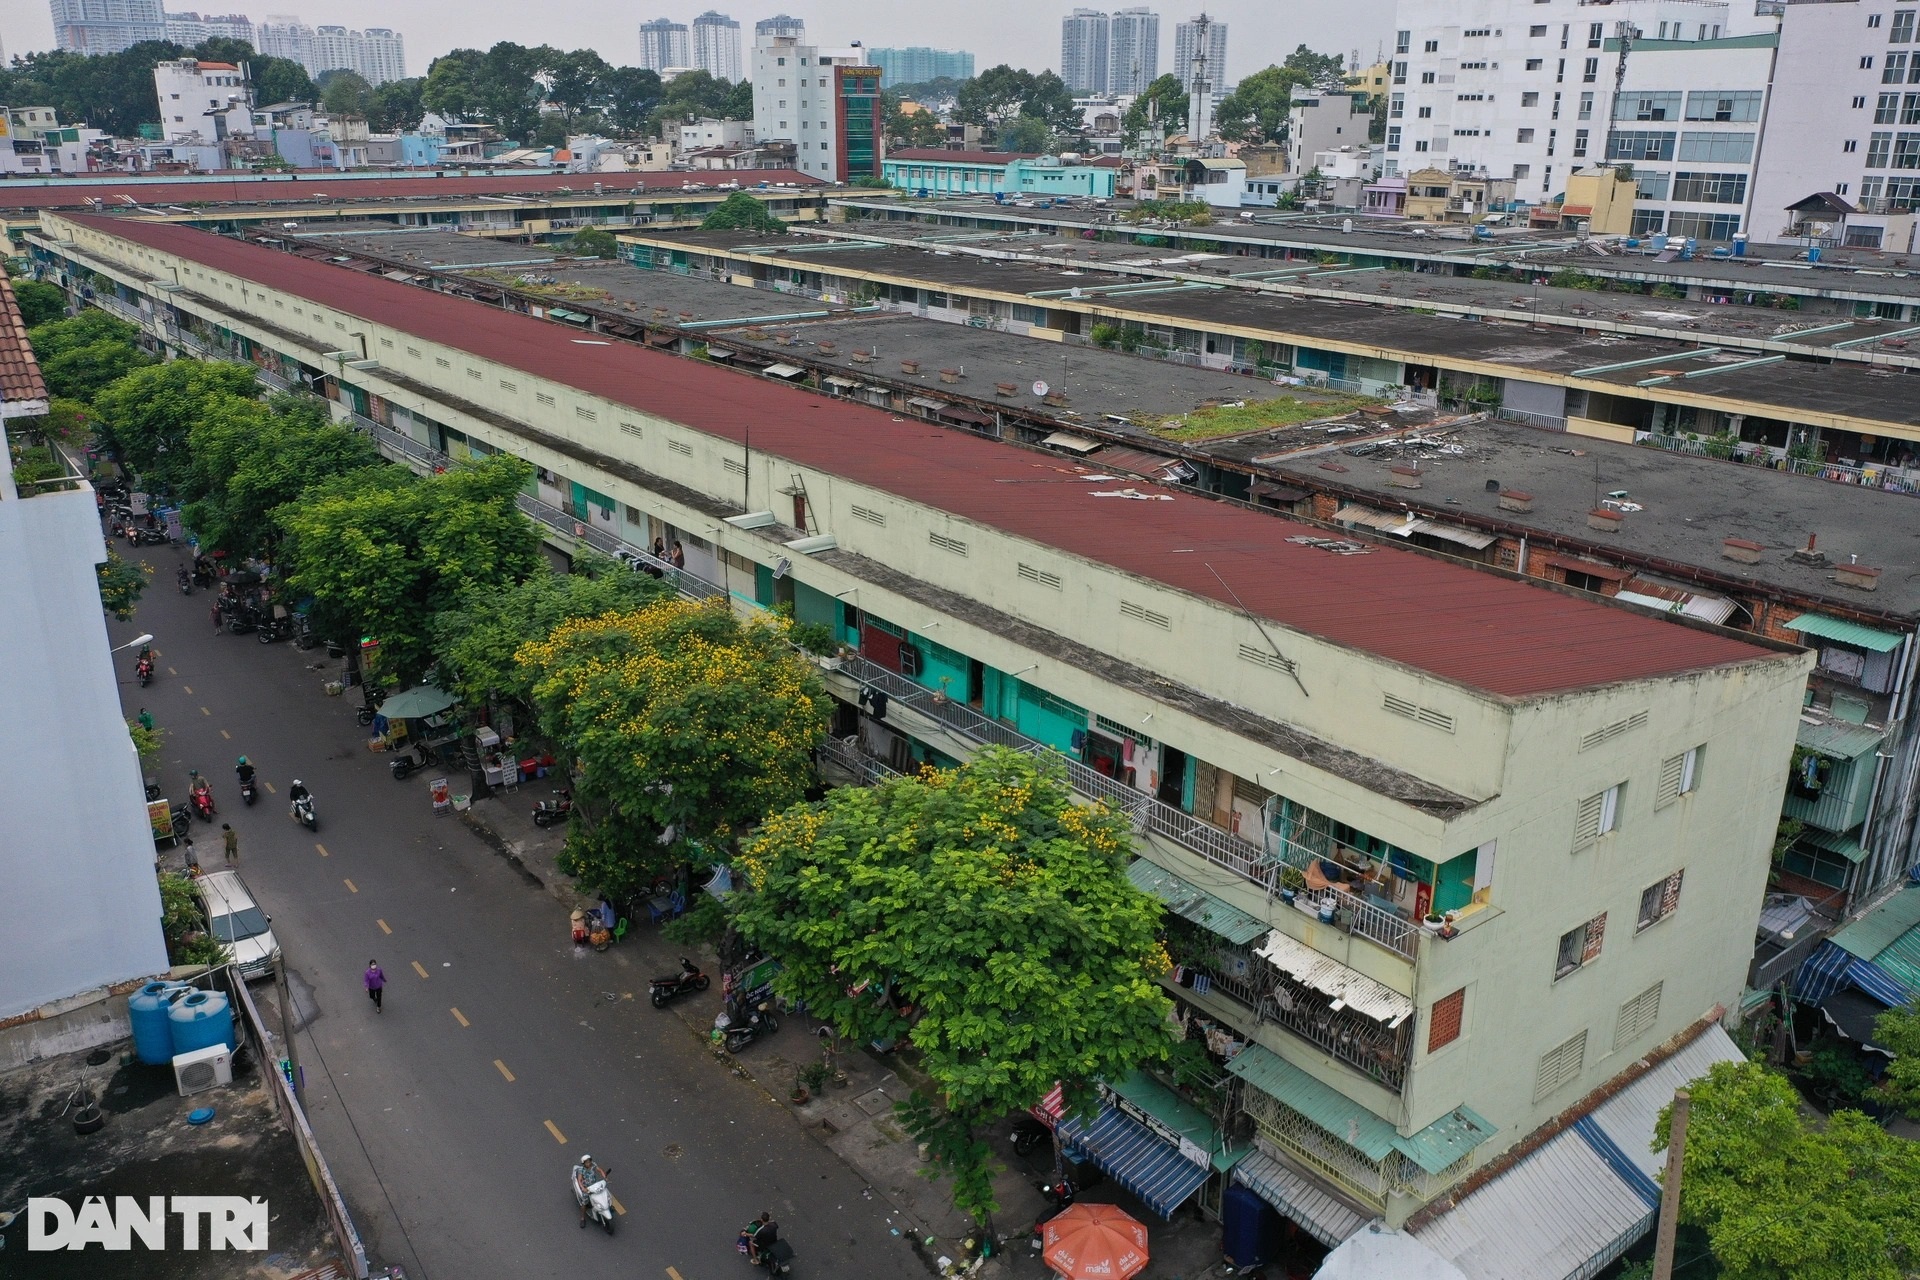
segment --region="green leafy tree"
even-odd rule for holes
[[[372,636],[379,642],[378,666],[383,678],[407,684],[421,676],[431,662],[430,619],[474,590],[496,589],[522,580],[542,566],[537,531],[516,505],[516,497],[532,475],[529,465],[507,454],[496,454],[424,479],[395,467],[356,470],[310,487],[296,504],[281,509],[288,585],[315,598],[314,621],[327,634]]]
[[[381,132],[397,132],[415,128],[421,120],[425,110],[422,98],[425,80],[421,77],[412,77],[387,82],[373,88],[367,116],[370,129]]]
[[[596,228],[584,228],[573,235],[564,246],[568,254],[596,257],[611,260],[617,257],[618,242],[612,233]]]
[[[727,115],[733,86],[727,81],[715,78],[707,71],[697,69],[680,73],[663,86],[659,102],[653,113],[654,132],[660,135],[667,122],[706,118],[736,118]]]
[[[904,101],[897,95],[890,92],[886,94],[885,131],[890,144],[895,147],[934,147],[942,145],[947,137],[945,127],[931,111],[923,108],[910,112],[903,110]]]
[[[1163,74],[1150,83],[1145,90],[1128,108],[1122,118],[1122,130],[1130,141],[1136,144],[1149,135],[1152,124],[1157,120],[1162,136],[1170,136],[1185,131],[1189,105],[1189,96],[1176,75]]]
[[[785,234],[787,225],[771,212],[762,201],[745,191],[737,191],[732,193],[713,207],[701,224],[703,230],[751,230],[775,234]]]
[[[321,96],[321,105],[329,116],[348,117],[365,120],[371,115],[374,101],[374,88],[366,79],[355,71],[344,69],[334,69],[322,72],[317,81]]]
[[[229,961],[228,948],[214,939],[208,931],[208,924],[190,878],[176,873],[165,873],[158,876],[162,908],[161,923],[170,963],[174,966],[219,965]]]
[[[119,449],[123,461],[142,477],[171,486],[184,485],[192,468],[187,436],[197,422],[232,401],[252,402],[258,391],[254,368],[246,363],[180,359],[131,371],[98,392],[93,401],[97,429]]]
[[[662,100],[663,88],[659,75],[655,70],[630,67],[618,67],[601,77],[602,101],[606,124],[619,135],[628,136],[639,134],[647,128],[649,117]]]
[[[13,59],[11,66],[0,70],[0,103],[52,105],[63,123],[86,123],[120,136],[137,135],[140,125],[158,119],[151,68],[159,61],[186,56],[188,49],[168,41],[147,41],[115,54],[85,55],[64,50],[31,53]]]
[[[720,118],[730,120],[750,120],[754,118],[753,92],[751,80],[744,77],[729,87],[721,112]]]
[[[90,307],[74,318],[51,321],[28,332],[51,394],[89,402],[97,392],[131,371],[154,363],[154,358],[141,351],[136,342],[138,331],[134,326]]]
[[[459,118],[476,118],[484,112],[481,83],[486,55],[479,50],[462,48],[453,50],[432,61],[423,85],[422,98],[426,108],[438,113]]]
[[[12,286],[22,319],[29,329],[61,319],[65,316],[66,298],[62,290],[54,285],[34,280],[23,280]]]
[[[831,703],[814,668],[786,645],[784,623],[741,620],[724,601],[695,605],[676,600],[660,600],[635,611],[562,621],[549,636],[518,651],[544,729],[577,764],[576,803],[563,868],[589,886],[625,897],[666,868],[670,847],[681,841],[723,838],[802,797],[812,778],[812,753],[825,736]]]
[[[1234,141],[1257,143],[1284,141],[1287,136],[1289,111],[1295,87],[1332,94],[1345,93],[1344,63],[1338,54],[1317,54],[1301,43],[1280,65],[1270,66],[1243,79],[1221,103],[1215,119],[1222,136]]]
[[[1011,153],[1039,154],[1048,151],[1052,136],[1052,131],[1045,120],[1037,116],[1021,114],[1000,127],[997,137],[998,143]]]
[[[242,556],[264,555],[273,559],[283,530],[278,513],[319,482],[364,470],[385,468],[385,461],[367,436],[331,422],[311,399],[282,394],[267,402],[231,398],[209,406],[187,435],[191,469],[183,485],[186,520],[206,545]]]
[[[1904,1112],[1909,1119],[1920,1120],[1920,1002],[1890,1010],[1876,1018],[1875,1042],[1895,1056],[1887,1067],[1877,1092],[1882,1100]]]
[[[1728,1280],[1910,1280],[1920,1263],[1920,1165],[1920,1145],[1892,1136],[1859,1111],[1836,1111],[1822,1128],[1809,1123],[1792,1083],[1762,1065],[1745,1061],[1715,1064],[1708,1076],[1692,1082],[1680,1220],[1701,1228]],[[1670,1106],[1658,1120],[1654,1150],[1664,1150],[1670,1133]]]
[[[284,58],[255,56],[249,63],[254,85],[256,103],[263,106],[288,102],[313,103],[319,99],[318,90],[309,74],[300,63]]]
[[[629,614],[671,593],[664,583],[646,574],[631,571],[610,558],[584,550],[576,555],[572,574],[536,573],[519,583],[493,590],[469,592],[456,606],[435,615],[429,626],[433,650],[448,687],[472,706],[505,698],[532,712],[532,672],[518,663],[515,656],[526,645],[544,641],[564,622],[613,614]]]
[[[96,570],[103,608],[118,621],[131,620],[147,581],[153,572],[152,566],[144,562],[129,562],[110,549]]]
[[[746,937],[784,962],[778,988],[855,1041],[902,1039],[913,1044],[941,1099],[917,1099],[901,1116],[954,1178],[954,1203],[984,1225],[993,1209],[990,1154],[981,1131],[1009,1112],[1029,1107],[1060,1081],[1077,1111],[1091,1106],[1093,1084],[1169,1056],[1168,1001],[1156,982],[1168,961],[1156,938],[1162,907],[1127,881],[1131,831],[1124,815],[1076,804],[1062,770],[1015,751],[989,747],[960,769],[833,791],[825,799],[771,816],[737,859],[754,892],[738,895],[734,921]]]
[[[136,720],[129,720],[127,724],[131,739],[138,755],[144,765],[150,765],[156,759],[166,731],[158,727],[149,728]]]
[[[604,98],[603,80],[614,70],[599,54],[590,49],[580,49],[565,53],[557,53],[543,69],[543,78],[547,86],[547,101],[559,109],[569,128],[586,113],[598,107]]]

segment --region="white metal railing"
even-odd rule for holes
[[[1850,484],[1908,494],[1920,494],[1920,469],[1885,466],[1860,466],[1828,461],[1791,458],[1783,450],[1765,445],[1741,442],[1733,444],[1730,454],[1725,443],[1658,433],[1635,432],[1635,443],[1643,446],[1773,469],[1843,484]]]
[[[1515,409],[1505,406],[1500,406],[1494,410],[1493,415],[1497,420],[1507,421],[1554,430],[1564,430],[1566,426],[1566,417]]]
[[[835,764],[855,776],[863,786],[892,778],[903,776],[889,765],[864,751],[852,741],[828,737],[817,750],[821,759]]]

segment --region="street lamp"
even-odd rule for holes
[[[109,653],[117,652],[127,648],[150,643],[155,638],[150,634],[144,634],[124,644],[110,649]]]

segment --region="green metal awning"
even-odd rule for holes
[[[1884,631],[1858,624],[1811,613],[1800,615],[1784,625],[1789,629],[1837,641],[1880,653],[1889,652],[1900,646],[1903,637],[1897,633]]]
[[[1212,1120],[1196,1107],[1162,1084],[1139,1070],[1135,1070],[1122,1079],[1108,1085],[1113,1093],[1173,1132],[1210,1153],[1214,1168],[1219,1171],[1227,1171],[1251,1150],[1250,1146],[1227,1147]]]
[[[1874,957],[1873,964],[1909,991],[1920,992],[1920,926],[1909,930]]]
[[[1499,1131],[1496,1127],[1463,1105],[1413,1135],[1402,1137],[1392,1124],[1261,1046],[1251,1045],[1228,1061],[1226,1070],[1302,1114],[1326,1131],[1377,1161],[1397,1150],[1428,1173],[1437,1173],[1455,1163]]]
[[[1920,886],[1908,886],[1833,935],[1830,941],[1856,957],[1873,960],[1899,942],[1920,925]]]
[[[1129,868],[1129,878],[1136,887],[1158,898],[1173,912],[1237,944],[1246,944],[1268,932],[1269,926],[1257,918],[1204,892],[1173,873],[1145,859],[1136,859]]]
[[[1831,833],[1812,827],[1806,827],[1799,839],[1857,864],[1864,859],[1865,851],[1857,839],[1849,835]]]
[[[1796,742],[1800,746],[1834,758],[1851,760],[1876,750],[1885,739],[1885,730],[1842,722],[1814,721],[1803,718],[1798,727]]]

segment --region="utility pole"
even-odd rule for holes
[[[296,1103],[301,1101],[302,1076],[298,1062],[293,1026],[293,1010],[286,975],[286,959],[283,951],[274,963],[276,991],[281,1013],[282,1033],[289,1072],[289,1085]]]
[[[1681,1191],[1686,1135],[1691,1097],[1686,1089],[1676,1090],[1671,1110],[1669,1142],[1657,1231],[1656,1249],[1654,1257],[1653,1280],[1671,1280],[1674,1258],[1677,1221]]]

